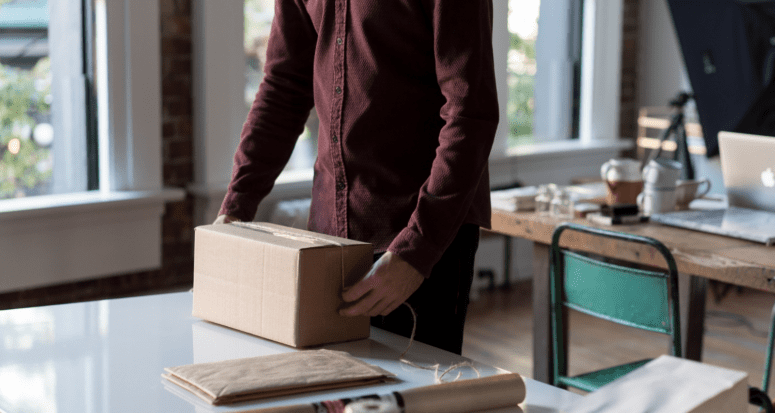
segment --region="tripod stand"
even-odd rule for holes
[[[682,179],[695,179],[695,174],[688,148],[687,137],[684,122],[685,118],[684,111],[684,107],[689,100],[694,96],[685,92],[681,92],[669,102],[670,106],[673,110],[669,127],[664,131],[660,139],[658,147],[653,151],[649,155],[642,163],[641,169],[650,161],[657,158],[661,155],[664,141],[668,139],[671,134],[675,134],[675,141],[677,146],[674,158],[684,166],[682,173]]]

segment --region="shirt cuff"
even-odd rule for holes
[[[219,215],[229,215],[237,218],[242,221],[249,222],[254,220],[258,205],[259,200],[250,195],[237,193],[229,191],[226,195],[219,211]]]
[[[431,243],[420,234],[414,231],[410,228],[404,228],[393,241],[390,245],[387,250],[399,256],[410,264],[422,275],[426,278],[429,278],[433,267],[440,259],[444,252],[443,248],[441,248]]]

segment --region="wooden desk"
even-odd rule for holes
[[[593,224],[583,219],[576,219],[571,222],[650,237],[660,240],[670,249],[675,258],[680,274],[679,289],[682,311],[682,337],[687,358],[701,361],[706,289],[706,279],[712,279],[760,290],[775,292],[775,248],[747,241],[661,225],[655,223],[606,227]],[[547,382],[552,366],[550,357],[551,333],[550,329],[549,280],[549,247],[553,231],[560,222],[567,221],[529,212],[512,212],[494,209],[492,216],[492,231],[503,234],[535,241],[533,262],[534,360],[533,379]],[[648,246],[621,242],[569,231],[562,237],[562,245],[626,261],[664,268],[665,264],[659,255]]]
[[[400,382],[277,398],[231,406],[212,406],[161,378],[164,367],[295,351],[295,349],[191,317],[192,293],[180,293],[0,311],[0,411],[71,412],[233,412],[282,405],[307,403],[373,394],[384,394],[409,388],[433,384],[434,372],[414,368],[400,363],[397,358],[407,346],[407,339],[372,327],[371,339],[331,345],[326,348],[344,351],[396,374]],[[525,379],[527,394],[523,405],[499,412],[556,412],[565,404],[578,400],[579,395],[529,379]],[[468,359],[420,343],[414,343],[406,358],[423,365],[439,364],[445,366]],[[483,377],[497,374],[503,370],[479,363],[474,363]],[[462,369],[463,378],[476,378],[476,373],[470,369]]]

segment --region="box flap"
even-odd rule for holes
[[[288,228],[272,224],[258,223],[231,223],[229,224],[205,225],[196,227],[196,231],[210,231],[256,241],[270,244],[295,250],[300,250],[312,248],[330,248],[351,245],[355,245],[366,244],[361,242],[343,239],[301,230],[295,231],[288,231],[292,228]]]

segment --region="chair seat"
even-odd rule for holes
[[[630,363],[616,366],[572,377],[558,377],[558,383],[563,385],[570,386],[589,392],[593,391],[604,385],[609,383],[651,361],[651,358]]]

